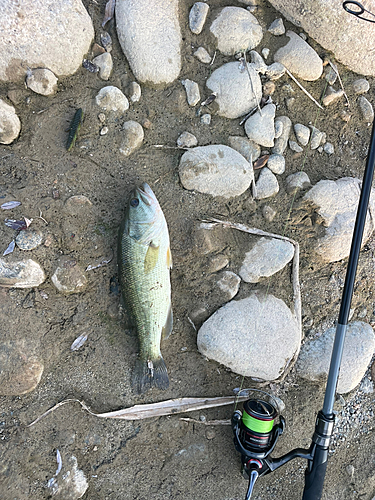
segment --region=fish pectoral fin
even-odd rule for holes
[[[170,247],[168,247],[167,252],[167,265],[168,269],[171,269],[172,267],[172,257]]]
[[[167,339],[170,335],[172,331],[173,327],[173,314],[171,304],[170,304],[168,312],[168,314],[166,322],[163,328],[162,329],[162,338],[163,340]]]
[[[146,274],[152,271],[155,267],[157,263],[159,255],[159,246],[155,247],[156,246],[149,245],[145,258],[144,265],[144,269]]]

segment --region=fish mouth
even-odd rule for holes
[[[151,206],[155,201],[155,196],[149,185],[147,183],[143,183],[142,185],[136,188],[135,187],[135,191],[136,195],[138,195],[142,202],[149,206]]]

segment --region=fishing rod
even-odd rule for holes
[[[311,445],[308,449],[297,448],[278,458],[274,458],[270,456],[285,428],[285,420],[278,410],[277,403],[269,394],[266,399],[248,399],[243,406],[243,412],[236,410],[232,417],[232,426],[235,448],[241,455],[242,471],[244,476],[249,482],[245,500],[249,500],[252,494],[255,483],[258,478],[273,471],[295,458],[302,458],[307,460],[307,468],[305,472],[305,482],[302,500],[320,500],[322,495],[327,466],[330,442],[333,432],[335,418],[333,410],[349,315],[362,240],[367,214],[375,165],[375,120],[373,125],[360,196],[343,292],[327,381],[323,407],[317,414]],[[342,5],[346,11],[364,20],[373,22],[375,15],[365,9],[359,2],[345,1]],[[362,17],[366,13],[374,18]]]

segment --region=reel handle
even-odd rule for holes
[[[326,471],[328,460],[328,449],[323,447],[319,445],[316,445],[314,456],[313,460],[309,463],[309,467],[305,472],[305,485],[302,500],[319,500],[321,499]]]

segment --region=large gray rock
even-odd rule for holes
[[[317,213],[323,218],[325,230],[325,235],[317,240],[314,246],[315,252],[326,262],[334,262],[346,258],[349,254],[361,187],[361,182],[359,179],[346,177],[336,181],[328,180],[319,181],[314,187],[307,192],[303,199],[313,203],[316,207]],[[362,244],[364,244],[370,236],[374,228],[372,218],[368,214],[363,236]],[[375,193],[372,188],[369,207],[373,215],[375,212]]]
[[[94,31],[91,19],[80,0],[66,0],[61,2],[53,0],[24,0],[20,1],[8,0],[2,0],[1,6],[0,31],[2,35],[0,39],[0,80],[9,81],[20,81],[24,80],[28,68],[47,68],[57,75],[60,76],[73,74],[81,65],[83,57],[88,51],[94,35]]]
[[[261,277],[269,277],[276,273],[285,267],[288,262],[290,262],[294,255],[294,247],[291,243],[278,239],[261,237],[255,244],[251,250],[246,253],[239,272],[240,277],[246,282],[255,283],[259,282]]]
[[[13,142],[18,136],[21,129],[21,123],[15,111],[14,107],[8,104],[1,99],[0,100],[0,144],[9,144]]]
[[[345,11],[342,7],[342,0],[300,0],[289,2],[282,0],[270,0],[271,4],[295,25],[303,29],[317,42],[326,49],[334,53],[336,59],[356,73],[375,76],[375,60],[373,52],[373,41],[375,37],[375,24],[362,21]]]
[[[178,0],[152,0],[116,0],[116,22],[118,38],[125,55],[137,80],[154,85],[161,85],[171,83],[178,77],[181,67],[181,59],[180,46],[182,41],[178,18]]]
[[[223,145],[211,145],[193,148],[186,152],[182,155],[179,167],[179,173],[181,182],[184,187],[189,190],[195,190],[215,196],[222,196],[226,198],[240,195],[248,189],[254,178],[253,167],[242,155],[230,147]]]
[[[219,107],[218,114],[227,118],[237,118],[247,113],[257,106],[262,96],[262,87],[260,78],[252,64],[248,64],[249,74],[246,70],[241,72],[241,64],[238,62],[228,62],[214,71],[206,83],[207,87],[213,92],[218,93],[215,101]]]
[[[262,29],[257,19],[248,11],[243,8],[230,6],[222,9],[217,17],[211,25],[210,30],[217,40],[217,49],[225,55],[233,55],[239,52],[247,51],[256,47],[262,39],[263,35]]]
[[[283,301],[270,294],[266,296],[253,292],[250,296],[242,300],[229,302],[214,313],[202,326],[198,332],[197,342],[199,351],[204,355],[228,367],[233,371],[241,375],[263,380],[276,380],[281,376],[299,350],[300,344],[300,332],[295,318],[290,310]]]
[[[313,81],[318,79],[321,75],[323,71],[323,62],[313,48],[298,35],[291,31],[289,31],[285,34],[291,39],[288,43],[277,51],[274,56],[274,60],[282,64],[295,76],[308,81]]]
[[[357,321],[349,324],[347,329],[337,389],[338,394],[347,393],[354,389],[360,382],[365,373],[374,353],[375,347],[375,338],[373,330],[370,325],[360,321]],[[310,341],[303,346],[299,355],[297,366],[297,372],[303,378],[315,381],[320,381],[325,382],[328,374],[336,327],[333,327],[324,332],[318,339]]]
[[[267,147],[273,147],[274,143],[275,133],[274,120],[276,108],[275,104],[271,103],[266,105],[259,111],[250,116],[245,123],[245,131],[249,139],[262,146]]]

